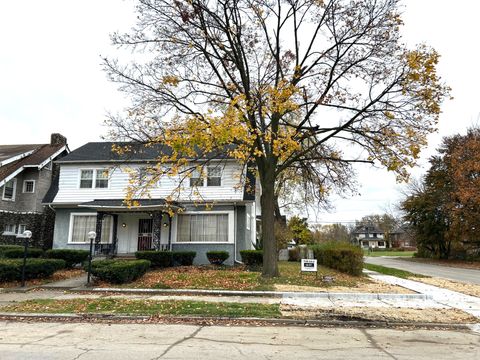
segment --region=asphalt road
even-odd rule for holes
[[[480,284],[480,270],[457,268],[445,266],[420,263],[406,260],[401,260],[400,258],[380,257],[366,257],[365,262],[372,264],[376,264],[408,271],[424,275],[444,278],[456,281],[466,282],[467,283]]]
[[[38,323],[0,322],[0,356],[1,360],[44,359],[82,359],[120,360],[125,359],[230,359],[342,359],[435,359],[464,360],[480,358],[480,334],[471,332],[430,330],[345,329],[290,327],[233,327],[181,325],[125,324],[59,323]]]

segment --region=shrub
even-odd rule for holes
[[[67,268],[71,268],[75,265],[83,262],[87,260],[89,255],[89,251],[85,250],[65,249],[52,249],[45,252],[45,256],[48,258],[65,260]]]
[[[173,252],[173,261],[175,265],[187,266],[191,266],[193,263],[194,259],[196,256],[196,252],[192,251],[175,251],[177,252]]]
[[[57,271],[65,268],[65,261],[58,259],[42,259],[30,258],[26,260],[25,275],[25,279],[43,278],[51,276]],[[5,259],[0,261],[0,280],[4,281],[21,280],[23,260],[19,259]]]
[[[23,247],[18,245],[0,245],[0,258],[3,257],[4,257],[3,254],[4,252],[10,250],[14,250],[23,249]]]
[[[151,262],[151,267],[169,267],[173,266],[173,253],[170,251],[160,251],[151,250],[147,251],[137,251],[134,256],[138,259],[147,260]]]
[[[320,245],[316,245],[311,247],[318,262],[323,265],[351,275],[360,276],[363,269],[363,252],[361,248],[345,242],[329,242]]]
[[[263,250],[241,250],[240,253],[242,260],[242,262],[246,265],[250,266],[261,265],[263,264]]]
[[[296,262],[300,261],[300,253],[299,248],[295,247],[296,248],[289,249],[288,252],[288,261]]]
[[[91,274],[95,277],[103,281],[116,284],[120,284],[130,282],[145,274],[151,264],[151,262],[147,260],[101,260],[92,262]]]
[[[223,262],[229,258],[229,253],[226,251],[208,251],[206,254],[207,257],[210,263],[214,265],[219,265],[223,264]]]
[[[23,258],[24,254],[24,250],[23,246],[18,248],[13,248],[8,250],[4,250],[3,253],[3,257],[6,258],[14,259]],[[42,249],[34,248],[27,248],[27,257],[30,258],[37,258],[41,257],[44,253]]]

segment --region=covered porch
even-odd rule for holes
[[[125,205],[123,200],[97,200],[79,205],[79,207],[91,209],[96,211],[96,223],[95,230],[96,234],[95,245],[95,253],[105,255],[111,257],[119,255],[125,256],[133,254],[137,251],[152,250],[172,250],[172,235],[173,219],[168,210],[177,210],[181,208],[176,204],[166,204],[165,200],[161,199],[143,199],[135,201],[135,205],[129,206]]]

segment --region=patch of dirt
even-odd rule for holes
[[[337,308],[327,308],[305,309],[290,305],[281,305],[281,310],[282,316],[305,319],[318,319],[323,320],[327,319],[350,320],[384,321],[389,322],[437,323],[452,324],[465,324],[478,322],[478,319],[471,315],[456,309],[420,309],[398,308],[353,307]]]
[[[480,285],[463,283],[440,278],[422,278],[412,277],[408,279],[415,281],[424,283],[446,289],[477,297],[480,297]]]
[[[434,259],[416,258],[406,258],[398,257],[397,259],[404,261],[409,261],[428,264],[437,265],[460,268],[480,270],[480,261],[472,261],[450,260],[438,260]]]
[[[328,287],[319,287],[305,286],[291,285],[277,284],[274,286],[276,291],[308,292],[327,292],[350,293],[382,293],[405,294],[414,294],[415,292],[411,290],[398,286],[388,284],[378,281],[372,279],[369,283],[359,283],[355,286],[350,287],[342,286],[329,285]]]

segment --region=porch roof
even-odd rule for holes
[[[145,211],[164,210],[168,208],[175,209],[179,209],[183,207],[177,202],[168,202],[164,199],[133,199],[131,204],[136,204],[130,206],[125,203],[124,199],[95,199],[95,200],[88,202],[83,203],[78,205],[80,207],[89,208],[98,210],[129,211]]]

